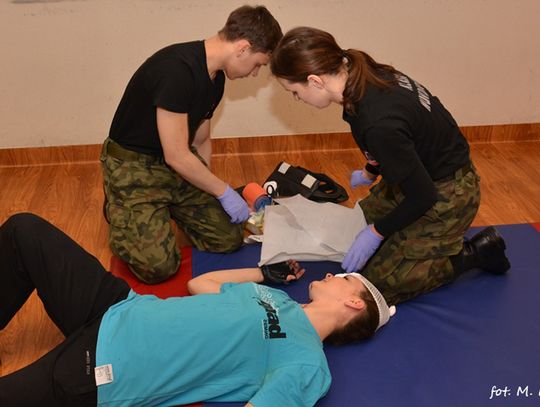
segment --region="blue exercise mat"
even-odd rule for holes
[[[451,284],[398,306],[396,316],[370,340],[341,347],[325,346],[333,380],[330,392],[316,405],[322,407],[371,406],[383,407],[482,406],[527,406],[540,405],[540,312],[540,233],[530,224],[497,226],[507,243],[507,254],[513,267],[505,276],[495,276],[478,270],[467,273]],[[193,276],[213,270],[256,266],[260,255],[260,245],[244,247],[234,254],[219,255],[193,251]],[[329,262],[302,262],[308,271],[302,280],[288,286],[281,287],[299,302],[307,302],[307,285],[313,280],[323,278],[324,274],[340,272],[340,264]],[[205,406],[243,406],[243,403],[204,403]],[[471,235],[479,229],[471,229]]]

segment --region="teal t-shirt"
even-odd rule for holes
[[[98,385],[98,404],[113,406],[177,405],[201,401],[225,401],[250,402],[256,407],[271,406],[311,406],[329,390],[331,377],[320,339],[301,307],[283,291],[252,283],[222,285],[221,294],[205,294],[188,297],[176,297],[163,300],[151,295],[138,295],[131,291],[127,298],[111,307],[105,314],[100,325],[96,354],[96,366],[112,365],[112,382]]]

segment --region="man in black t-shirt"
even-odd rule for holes
[[[209,39],[172,45],[160,50],[145,61],[130,80],[113,119],[109,135],[104,144],[101,157],[106,199],[105,214],[110,223],[109,241],[113,253],[129,264],[131,270],[139,279],[147,283],[159,283],[177,272],[181,259],[170,220],[174,220],[198,249],[215,252],[229,252],[237,249],[242,241],[242,223],[249,216],[248,205],[230,186],[211,172],[210,161],[211,155],[210,120],[223,95],[225,77],[233,79],[257,75],[259,68],[269,62],[270,55],[282,35],[279,24],[264,6],[243,6],[231,13],[223,29]]]

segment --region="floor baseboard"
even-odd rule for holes
[[[342,133],[332,133],[243,137],[213,139],[213,155],[242,154],[263,154],[268,152],[293,151],[320,151],[356,149],[357,147],[349,132]],[[0,149],[0,167],[4,167],[59,164],[64,163],[73,163],[96,162],[99,158],[101,144],[81,145]],[[521,124],[472,126],[460,127],[464,134],[470,143],[540,141],[540,123],[526,123]]]

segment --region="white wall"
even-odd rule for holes
[[[209,37],[222,27],[229,12],[245,2],[226,0],[5,0],[0,2],[0,148],[100,143],[105,138],[118,101],[132,73],[151,53],[171,43]],[[330,31],[344,48],[355,47],[368,51],[379,61],[389,63],[420,81],[441,98],[462,125],[540,122],[540,23],[540,0],[293,0],[261,0],[280,22],[284,31],[298,25],[310,25]],[[270,76],[268,69],[263,69],[258,77],[228,82],[224,99],[215,116],[213,137],[223,137],[346,131],[347,127],[341,120],[341,109],[337,106],[320,111],[293,101]]]

